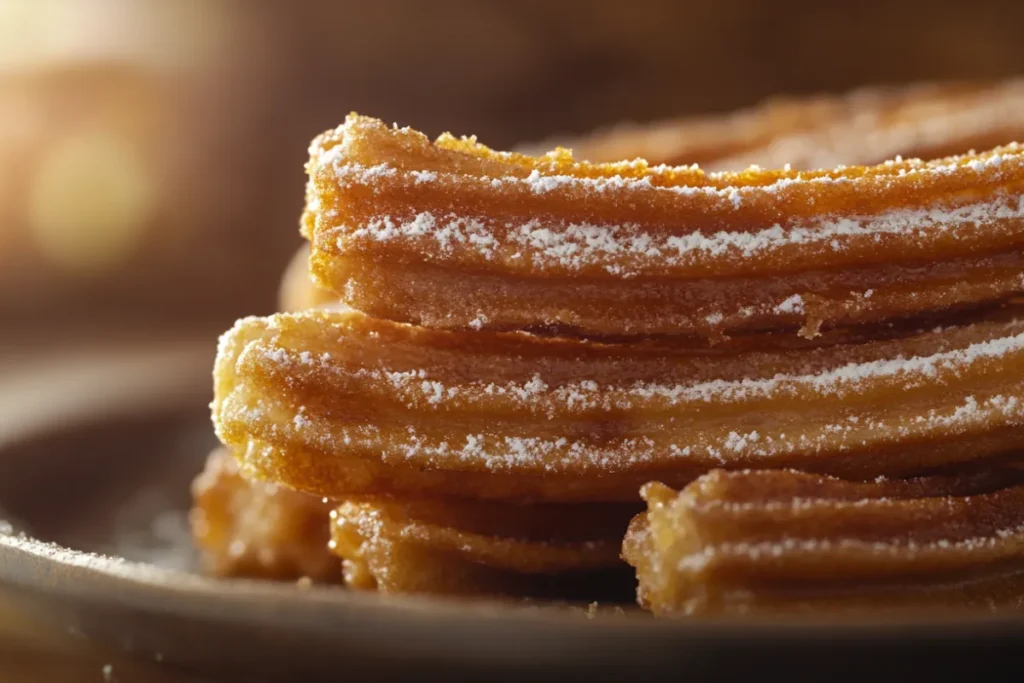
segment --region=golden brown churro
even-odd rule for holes
[[[739,170],[754,164],[773,169],[788,165],[800,169],[828,168],[840,165],[874,164],[900,156],[907,158],[938,158],[974,149],[986,149],[1024,136],[1024,80],[1012,80],[989,84],[935,83],[904,87],[867,87],[839,96],[775,97],[747,110],[725,115],[681,118],[648,124],[624,124],[573,140],[560,140],[558,145],[572,149],[575,157],[601,164],[640,157],[652,164],[686,165],[695,163],[708,170]],[[533,145],[526,148],[540,154],[556,145],[551,142],[541,146]]]
[[[190,515],[193,535],[207,570],[216,575],[280,579],[295,579],[306,577],[317,580],[339,582],[342,576],[340,562],[328,552],[329,533],[328,518],[331,506],[317,498],[289,490],[271,483],[249,480],[241,476],[236,460],[222,447],[210,454],[204,470],[195,480],[192,487],[194,505]]]
[[[244,478],[225,448],[211,453],[205,469],[193,484],[194,506],[191,515],[192,530],[207,570],[215,575],[286,580],[306,577],[325,582],[344,582],[352,588],[397,592],[522,595],[530,597],[611,594],[623,598],[633,582],[619,556],[622,535],[639,504],[518,506],[470,501],[361,497],[332,503],[272,484]]]
[[[319,137],[311,147],[309,203],[304,227],[312,243],[311,269],[321,287],[335,291],[348,305],[378,317],[441,328],[554,330],[590,336],[700,335],[712,338],[741,331],[799,329],[811,337],[821,329],[880,322],[1009,300],[1024,292],[1021,265],[1024,231],[1024,150],[1017,145],[933,162],[907,161],[815,172],[753,170],[709,175],[696,168],[651,167],[643,161],[598,165],[575,161],[564,149],[538,158],[492,151],[474,141],[443,136],[433,143],[421,134],[353,114],[342,126]]]
[[[582,594],[572,588],[575,583],[589,591],[627,587],[632,583],[619,557],[621,540],[635,505],[510,505],[471,501],[373,498],[351,498],[332,513],[333,549],[344,561],[346,583],[352,587],[392,592],[525,595],[529,596]],[[594,583],[615,582],[604,589]]]
[[[685,165],[696,164],[708,169],[721,168],[720,160],[744,156],[763,159],[755,163],[768,167],[780,167],[791,161],[767,164],[773,142],[781,138],[806,135],[826,127],[867,115],[905,100],[958,89],[920,84],[909,91],[897,88],[865,88],[841,95],[827,95],[800,97],[775,96],[749,108],[727,113],[679,117],[645,124],[633,122],[617,124],[577,138],[553,138],[541,143],[522,145],[520,152],[538,156],[556,147],[570,148],[576,158],[595,163],[609,163],[641,157],[651,164]]]
[[[669,346],[596,343],[519,334],[431,330],[369,318],[362,313],[316,311],[243,320],[222,338],[217,362],[214,419],[220,440],[234,448],[249,473],[332,499],[359,493],[450,495],[514,501],[629,501],[644,481],[658,479],[678,486],[713,468],[795,468],[859,478],[901,475],[1001,454],[1024,446],[1024,323],[1010,317],[888,340],[793,351],[710,354]]]
[[[624,558],[638,569],[640,602],[661,615],[833,609],[885,609],[943,605],[950,607],[1024,608],[1024,483],[1018,470],[903,481],[856,483],[790,471],[718,471],[707,474],[677,493],[660,484],[648,484],[643,491],[650,510],[634,519],[624,545]]]
[[[471,139],[443,135],[437,140],[355,114],[311,143],[302,231],[311,244],[294,256],[281,284],[279,315],[241,319],[220,338],[214,374],[213,424],[238,469],[217,453],[196,483],[195,533],[215,572],[288,575],[342,573],[350,587],[388,592],[593,597],[622,586],[622,556],[638,570],[640,603],[663,615],[906,607],[1024,608],[1024,408],[1024,151],[1018,143],[931,161],[899,159],[872,166],[838,166],[910,149],[945,154],[972,140],[994,145],[1024,129],[1024,86],[1014,82],[991,86],[940,86],[862,91],[836,99],[779,102],[718,122],[691,123],[681,145],[634,139],[630,144],[727,163],[784,150],[793,164],[840,157],[832,171],[760,170],[715,173],[636,161],[599,164],[575,160],[565,149],[534,157],[490,150]],[[637,516],[641,490],[649,509]]]

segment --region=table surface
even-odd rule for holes
[[[0,680],[23,683],[212,683],[211,679],[173,670],[159,662],[150,662],[104,652],[84,639],[27,620],[23,614],[13,612],[0,604]]]
[[[211,683],[211,679],[173,670],[163,663],[106,652],[80,637],[30,620],[29,616],[16,612],[0,599],[0,681],[27,683]],[[0,384],[18,385],[29,368],[48,366],[51,371],[59,371],[52,359],[62,359],[57,365],[73,362],[75,358],[102,350],[107,355],[113,352],[103,338],[75,340],[73,344],[63,344],[64,354],[51,338],[36,343],[7,339],[0,346]],[[131,348],[132,344],[121,342],[120,348]]]

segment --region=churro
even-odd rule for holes
[[[247,473],[332,499],[362,493],[457,496],[514,501],[629,501],[642,483],[655,479],[679,486],[714,468],[794,468],[855,478],[899,476],[998,456],[1024,446],[1024,324],[1007,311],[993,320],[879,341],[798,350],[703,353],[668,345],[597,343],[524,334],[432,330],[370,318],[356,311],[312,311],[243,320],[222,337],[217,360],[213,416],[219,438],[241,458]]]
[[[575,157],[563,148],[538,156],[490,150],[472,138],[437,138],[354,114],[312,142],[301,231],[310,243],[294,256],[281,282],[279,314],[241,319],[220,338],[214,372],[213,424],[225,450],[214,455],[195,485],[194,531],[214,573],[341,578],[352,588],[387,592],[592,598],[623,586],[621,554],[637,570],[640,603],[661,616],[930,606],[1024,608],[1024,335],[1024,149],[1015,143],[950,157],[969,143],[992,147],[1024,131],[1024,85],[1007,84],[873,89],[834,98],[780,101],[718,121],[677,122],[648,136],[596,138]],[[786,168],[712,172],[693,166],[655,165],[658,159],[727,167],[785,153]],[[630,146],[651,158],[601,164],[601,155]],[[879,160],[911,149],[936,160]]]
[[[621,540],[635,505],[509,505],[473,501],[406,499],[366,497],[347,500],[332,514],[332,548],[344,561],[346,584],[352,587],[383,592],[522,595],[532,597],[608,594],[633,583],[619,556]]]
[[[1024,232],[1024,149],[1015,144],[987,152],[926,162],[912,160],[826,171],[749,170],[737,173],[707,173],[695,167],[654,167],[640,161],[598,165],[576,161],[563,149],[540,158],[492,151],[472,140],[443,136],[433,143],[420,133],[352,114],[342,126],[321,136],[311,145],[310,182],[304,229],[312,244],[311,270],[321,288],[335,292],[346,304],[375,316],[432,327],[459,329],[520,329],[597,337],[658,335],[716,337],[747,331],[802,330],[808,337],[833,327],[857,326],[1004,302],[1024,294],[1021,266]]]
[[[640,602],[660,615],[724,614],[754,611],[879,610],[930,606],[1000,608],[1024,608],[1024,487],[1019,469],[913,480],[854,483],[791,471],[711,472],[677,493],[660,484],[649,484],[642,490],[650,509],[633,521],[624,544],[624,558],[638,569]]]
[[[328,552],[329,533],[328,520],[331,506],[320,499],[266,482],[249,480],[240,474],[237,462],[224,448],[218,448],[208,457],[204,471],[195,479],[192,487],[193,505],[190,516],[193,535],[206,570],[214,575],[286,580],[306,577],[319,581],[340,582],[342,573],[339,560]]]
[[[730,114],[683,117],[646,124],[620,124],[577,139],[565,138],[522,148],[539,155],[557,145],[572,149],[575,157],[601,164],[640,157],[652,164],[698,164],[707,170],[741,170],[751,165],[772,168],[791,167],[805,170],[846,165],[874,164],[900,156],[907,158],[938,158],[974,149],[986,149],[1024,136],[1024,81],[1016,79],[984,84],[954,83],[925,83],[907,87],[865,87],[845,94],[796,97],[773,97],[753,107]]]

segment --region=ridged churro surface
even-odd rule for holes
[[[213,415],[219,437],[241,458],[248,473],[331,499],[362,493],[448,495],[512,501],[629,501],[642,483],[655,479],[680,486],[712,468],[793,468],[863,479],[904,475],[998,456],[1024,446],[1024,324],[1008,312],[973,324],[866,343],[780,351],[701,352],[656,344],[606,344],[514,334],[431,330],[370,318],[356,311],[314,311],[242,320],[222,338],[217,361]]]
[[[1024,136],[1024,81],[1015,79],[992,83],[929,83],[899,87],[865,87],[845,94],[798,97],[775,97],[748,109],[726,114],[672,119],[648,124],[621,124],[578,139],[564,139],[524,148],[540,154],[558,145],[572,149],[576,158],[601,163],[640,157],[653,164],[685,165],[695,163],[708,170],[741,170],[751,165],[772,168],[818,169],[842,165],[874,164],[899,156],[906,158],[938,158],[975,149],[987,149]]]
[[[309,244],[295,254],[281,282],[279,315],[243,318],[220,338],[214,372],[213,424],[226,450],[214,456],[196,485],[195,534],[216,573],[343,575],[350,588],[388,592],[596,598],[622,587],[623,558],[637,570],[639,603],[660,615],[948,608],[1021,609],[1024,603],[1024,328],[1024,146],[1024,85],[1008,83],[867,89],[838,97],[777,101],[722,119],[679,122],[584,140],[575,156],[565,148],[534,156],[488,149],[473,138],[437,138],[355,114],[311,143],[301,229]]]
[[[1024,481],[1017,470],[911,480],[853,483],[791,471],[711,472],[677,493],[661,484],[649,484],[642,490],[650,508],[633,522],[624,542],[624,558],[638,570],[640,602],[660,615],[742,613],[750,611],[879,610],[932,607],[1024,609]]]
[[[632,583],[619,556],[622,537],[635,505],[507,505],[474,501],[406,499],[365,497],[346,500],[332,514],[332,548],[344,561],[346,583],[353,588],[374,589],[384,592],[545,596],[594,595],[593,591],[607,593],[627,587]]]
[[[578,161],[563,149],[539,158],[490,150],[471,139],[443,136],[433,143],[415,130],[389,127],[377,120],[354,115],[312,143],[304,229],[312,244],[311,271],[322,288],[336,292],[345,303],[375,316],[442,328],[554,330],[592,337],[631,335],[719,335],[742,331],[808,327],[805,333],[1005,301],[1024,291],[1020,268],[1024,236],[1024,153],[1016,143],[986,152],[928,161],[910,160],[821,171],[763,170],[711,174],[695,167],[652,166],[642,160],[601,165]]]

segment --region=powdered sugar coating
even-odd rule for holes
[[[1024,354],[1024,337],[1023,333],[980,341],[961,348],[938,352],[927,356],[895,357],[863,362],[852,362],[809,374],[781,373],[767,378],[717,379],[689,384],[666,384],[656,381],[637,381],[624,385],[609,384],[595,380],[583,380],[564,383],[550,383],[537,373],[529,381],[498,383],[474,380],[453,384],[441,379],[431,378],[425,370],[401,371],[361,368],[350,372],[353,379],[388,388],[394,399],[410,410],[434,407],[474,405],[478,410],[485,411],[513,402],[524,409],[546,414],[657,408],[664,409],[679,408],[697,404],[729,404],[807,395],[841,397],[864,391],[867,382],[881,380],[895,380],[906,390],[931,382],[941,383],[960,376],[979,363]],[[296,359],[281,347],[264,347],[253,344],[245,352],[261,354],[265,363],[280,367],[276,372],[284,376],[295,375],[299,365],[314,366],[317,373],[334,372],[330,353],[317,357],[302,352]]]
[[[490,151],[472,139],[444,136],[435,142],[409,129],[394,128],[355,115],[314,144],[309,169],[313,198],[308,204],[305,229],[312,242],[311,269],[319,287],[337,292],[349,305],[379,317],[444,329],[552,331],[596,338],[653,335],[704,338],[715,344],[728,335],[769,330],[799,332],[804,338],[963,307],[1001,303],[1021,293],[1009,274],[1024,242],[1024,150],[1018,145],[930,162],[898,159],[871,167],[838,168],[830,171],[750,170],[738,173],[706,173],[696,166],[653,166],[641,160],[601,165],[576,161],[566,149],[535,157]]]
[[[309,171],[318,203],[314,247],[338,254],[402,254],[422,262],[487,265],[529,274],[602,272],[615,278],[721,273],[741,266],[815,268],[831,263],[869,262],[879,254],[874,242],[883,241],[892,259],[927,254],[948,241],[1009,243],[1015,240],[1007,231],[1024,221],[1024,148],[1015,143],[987,152],[928,162],[898,159],[874,166],[800,172],[791,170],[706,173],[697,167],[650,166],[642,160],[601,165],[575,161],[567,150],[556,150],[539,158],[492,151],[472,139],[444,136],[434,143],[411,129],[390,129],[375,120],[354,116],[313,145]]]
[[[493,477],[470,484],[483,497],[567,495],[560,479],[601,475],[608,491],[579,487],[584,500],[619,500],[640,484],[633,478],[654,470],[670,481],[683,481],[711,467],[805,467],[852,476],[890,475],[979,457],[1017,447],[1024,421],[1020,369],[1024,363],[1024,333],[1017,322],[966,330],[952,348],[921,341],[932,353],[911,356],[885,355],[857,362],[818,362],[815,370],[793,370],[758,376],[715,378],[712,364],[700,381],[659,382],[668,365],[650,365],[652,376],[635,376],[644,365],[626,370],[629,381],[588,378],[586,364],[565,366],[554,376],[538,368],[520,380],[491,380],[472,367],[460,367],[458,357],[434,357],[427,347],[409,347],[398,341],[408,328],[378,321],[370,323],[392,340],[380,360],[366,366],[359,346],[350,347],[342,328],[324,324],[336,313],[320,313],[324,320],[312,326],[302,316],[275,316],[271,324],[256,320],[233,333],[248,342],[228,344],[236,355],[219,358],[221,377],[229,366],[236,377],[219,390],[214,412],[222,438],[240,447],[259,441],[263,466],[278,470],[308,461],[316,471],[349,461],[381,464],[392,471],[445,472],[445,492],[459,496],[463,490],[456,473]],[[511,493],[506,478],[542,475],[525,493]],[[328,483],[300,484],[283,480],[321,495],[343,495]],[[350,313],[338,319],[340,325],[362,325],[360,314]],[[276,449],[309,454],[281,459]],[[411,353],[433,362],[416,368]],[[389,367],[390,351],[405,364]],[[523,363],[523,369],[545,366],[537,360]]]
[[[750,231],[720,231],[709,235],[697,230],[681,236],[650,233],[633,224],[599,225],[582,223],[548,224],[536,218],[512,227],[495,227],[490,221],[454,215],[439,216],[423,211],[407,222],[386,215],[373,218],[359,226],[337,225],[323,228],[324,239],[334,239],[343,253],[366,242],[418,243],[424,240],[431,245],[430,259],[441,261],[454,254],[455,247],[472,251],[485,261],[495,259],[499,253],[520,253],[527,249],[532,263],[541,270],[556,268],[573,271],[596,265],[615,277],[632,277],[643,274],[653,262],[660,268],[680,268],[694,265],[709,257],[726,257],[744,260],[794,246],[813,246],[829,251],[844,251],[846,237],[877,238],[886,235],[904,235],[926,240],[946,235],[959,240],[965,230],[996,221],[1024,221],[1024,196],[1012,196],[950,208],[899,209],[874,216],[827,217],[788,227],[780,223]]]

